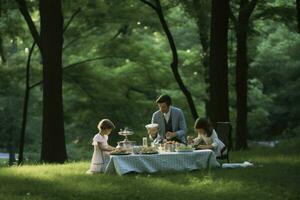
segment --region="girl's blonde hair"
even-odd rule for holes
[[[109,129],[114,129],[115,127],[115,126],[111,120],[107,119],[102,119],[98,124],[97,128],[100,130]]]

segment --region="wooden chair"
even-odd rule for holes
[[[221,151],[221,156],[218,156],[217,159],[222,159],[220,160],[226,159],[228,163],[230,162],[229,159],[229,152],[232,148],[232,142],[231,135],[232,127],[230,122],[216,122],[216,131],[220,140],[225,144],[225,146]],[[227,149],[227,153],[226,151]]]

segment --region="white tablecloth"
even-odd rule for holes
[[[165,152],[157,154],[142,154],[134,155],[136,154],[124,155],[111,155],[107,166],[104,173],[117,174],[121,175],[130,172],[136,172],[141,173],[145,172],[148,173],[152,173],[160,171],[187,171],[212,167],[219,167],[220,165],[217,161],[214,153],[210,150],[199,150],[191,152]]]

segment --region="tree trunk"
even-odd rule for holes
[[[298,32],[300,35],[300,0],[296,0],[296,5],[297,19],[297,24]]]
[[[1,35],[0,37],[0,52],[1,62],[4,63],[6,62],[6,58],[4,54],[3,45],[3,39]],[[0,0],[0,19],[2,16],[2,0]]]
[[[209,116],[211,120],[214,124],[219,121],[229,121],[229,114],[228,91],[228,80],[227,45],[228,29],[229,7],[229,0],[223,0],[221,1],[217,0],[213,0],[212,3],[211,34],[210,47],[210,71],[209,75],[210,89],[210,101]]]
[[[56,163],[64,163],[67,159],[64,131],[63,111],[62,90],[62,58],[63,36],[63,20],[61,4],[61,0],[40,0],[40,7],[41,27],[40,38],[42,49],[43,73],[43,124],[42,145],[41,160],[45,162]]]
[[[3,40],[1,36],[0,37],[0,53],[1,61],[2,63],[6,63],[6,59],[3,48]]]
[[[161,5],[159,0],[155,0],[155,5],[145,0],[140,0],[144,3],[148,5],[153,8],[156,12],[160,20],[160,22],[169,42],[170,47],[172,52],[173,60],[171,64],[170,65],[175,79],[179,87],[186,97],[188,103],[193,117],[195,119],[199,118],[198,117],[197,111],[193,101],[191,93],[189,91],[184,84],[179,73],[178,68],[178,56],[176,46],[172,35],[165,20]]]
[[[248,149],[247,140],[248,136],[247,121],[247,111],[248,113],[247,100],[248,89],[247,86],[248,76],[247,43],[247,38],[249,22],[250,17],[257,3],[257,0],[253,0],[249,3],[248,0],[240,0],[240,4],[238,20],[236,26],[237,49],[236,56],[236,89],[237,113],[236,136],[236,144],[235,148],[238,150],[243,149]]]
[[[247,104],[247,88],[248,72],[247,49],[247,27],[248,23],[247,19],[243,18],[244,17],[239,17],[239,26],[236,34],[237,40],[236,66],[236,92],[237,112],[236,135],[236,150],[243,149],[247,149],[247,137],[248,133],[247,128],[247,111],[248,113]]]
[[[23,162],[24,157],[23,156],[25,140],[25,136],[27,120],[27,115],[29,98],[30,88],[30,63],[32,54],[36,43],[34,42],[29,52],[26,68],[26,75],[25,92],[23,106],[23,113],[21,131],[19,145],[18,166],[19,164],[20,166]]]

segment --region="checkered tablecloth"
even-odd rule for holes
[[[105,170],[105,173],[116,174],[122,175],[129,172],[148,173],[152,173],[160,171],[188,171],[192,170],[208,168],[213,167],[219,167],[220,165],[217,161],[214,153],[210,150],[199,150],[191,152],[167,152],[156,154],[142,154],[134,155],[136,154],[126,155],[111,155],[109,161]]]

